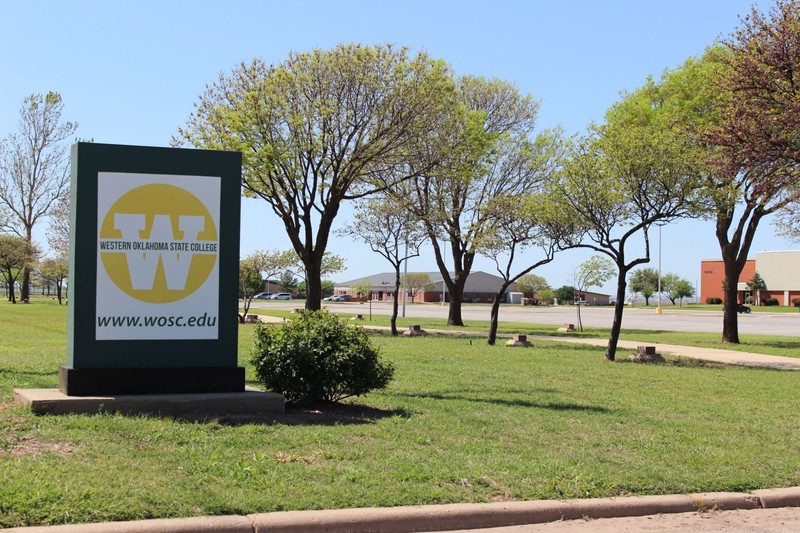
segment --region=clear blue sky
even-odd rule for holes
[[[302,51],[317,47],[327,48],[341,42],[391,42],[422,50],[451,64],[456,73],[497,77],[515,82],[521,90],[541,100],[539,127],[561,125],[570,133],[580,133],[591,121],[601,121],[606,109],[618,99],[620,91],[638,88],[648,75],[658,76],[665,68],[674,68],[735,28],[753,3],[749,0],[531,0],[480,2],[466,0],[344,1],[142,0],[134,2],[64,0],[5,0],[0,6],[0,137],[16,130],[19,107],[25,95],[53,90],[61,93],[65,103],[64,119],[80,122],[78,136],[105,143],[167,146],[171,135],[183,124],[205,85],[240,62],[259,56],[269,63],[281,62],[290,50]],[[701,222],[681,222],[663,228],[662,269],[694,281],[699,278],[700,259],[720,256],[712,225]],[[284,229],[262,201],[243,200],[242,257],[256,249],[289,248]],[[350,241],[334,238],[329,249],[348,258],[346,271],[334,277],[337,282],[390,269],[381,257]],[[539,271],[555,287],[571,282],[574,267],[591,254],[570,250]],[[789,249],[792,245],[775,236],[770,223],[761,225],[753,251]],[[410,262],[409,270],[436,271],[431,251]],[[492,262],[479,258],[474,269],[494,272]],[[658,262],[656,231],[652,267]],[[770,8],[770,1],[755,2],[762,9]],[[37,232],[42,243],[44,226]]]

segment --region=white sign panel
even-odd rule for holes
[[[96,340],[218,339],[220,177],[99,172],[98,177]]]

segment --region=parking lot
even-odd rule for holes
[[[657,314],[655,306],[626,308],[623,317],[623,327],[629,329],[647,329],[695,332],[722,332],[722,311],[691,311],[668,307],[663,309],[663,314]],[[755,312],[739,315],[739,334],[758,334],[792,336],[800,336],[800,313],[774,313]],[[542,307],[502,306],[500,313],[500,321],[560,325],[564,323],[577,323],[576,308],[571,306]],[[323,306],[334,312],[369,314],[371,305],[372,314],[391,315],[391,303],[381,302],[363,303],[323,302]],[[613,319],[613,307],[585,307],[581,308],[582,323],[586,327],[610,327]],[[407,304],[406,317],[447,317],[448,308],[439,304]],[[462,316],[464,320],[489,320],[490,305],[463,305]],[[302,300],[289,301],[253,301],[253,308],[291,309],[303,306]]]

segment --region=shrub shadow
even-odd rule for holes
[[[380,420],[395,417],[410,418],[413,414],[405,409],[382,409],[360,404],[320,404],[312,406],[297,406],[287,405],[285,413],[269,413],[261,415],[211,415],[198,419],[188,420],[195,422],[217,423],[224,426],[261,425],[314,426],[356,425],[373,424]]]

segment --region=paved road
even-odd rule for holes
[[[652,329],[674,331],[722,333],[722,311],[686,311],[664,308],[661,315],[656,314],[655,307],[647,308],[626,308],[623,317],[623,327],[629,329]],[[739,334],[759,334],[793,336],[800,336],[800,313],[773,313],[756,312],[739,315]],[[537,307],[503,306],[500,313],[500,321],[559,325],[577,322],[576,308],[572,307]],[[613,315],[612,307],[583,307],[580,312],[584,327],[611,327]],[[447,317],[447,307],[436,304],[415,304],[406,306],[406,317]],[[371,304],[324,302],[327,308],[335,312],[369,314]],[[488,305],[465,305],[462,309],[463,320],[489,320],[490,309]],[[253,302],[253,308],[290,309],[302,306],[300,301]],[[391,315],[391,304],[373,301],[371,308],[373,314]]]

